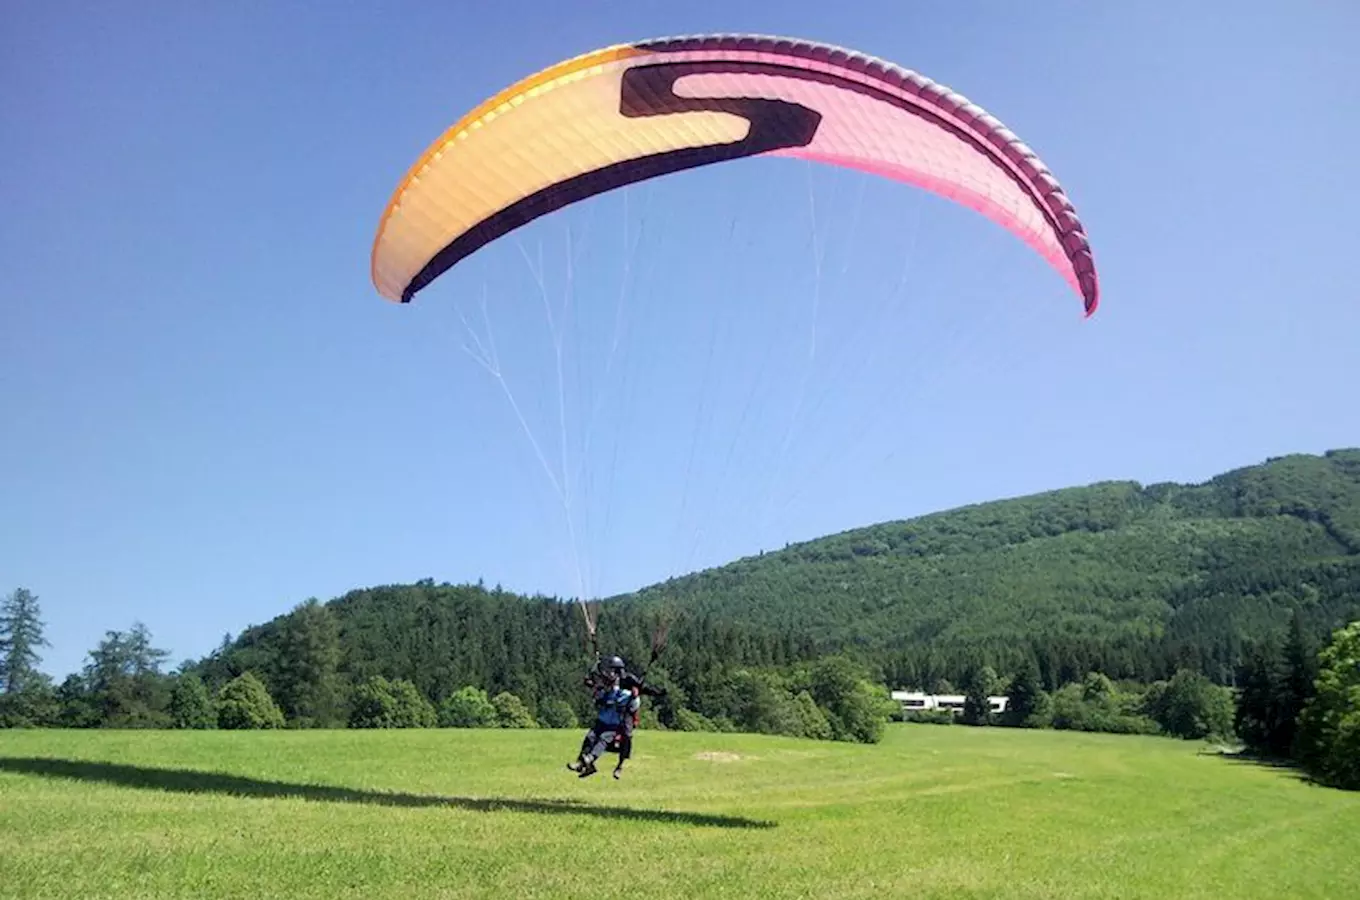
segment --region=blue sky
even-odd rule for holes
[[[1278,454],[1360,445],[1360,313],[1353,272],[1360,65],[1352,51],[1360,10],[1351,3],[1044,4],[786,2],[333,4],[137,4],[115,10],[60,2],[12,6],[0,42],[0,268],[0,590],[26,586],[40,597],[50,642],[42,667],[57,676],[76,669],[104,632],[144,621],[177,661],[313,596],[417,578],[495,583],[523,592],[607,594],[855,525],[1100,479],[1197,480]],[[1074,294],[1019,242],[978,216],[894,183],[788,161],[755,161],[686,174],[590,202],[539,222],[469,260],[404,308],[379,299],[368,280],[369,249],[381,209],[411,160],[463,111],[514,80],[565,57],[618,41],[711,30],[780,33],[847,45],[919,70],[987,108],[1033,146],[1067,188],[1090,232],[1104,289],[1101,311],[1084,321]],[[464,320],[494,338],[506,389],[473,359]],[[543,298],[563,334],[562,391]]]

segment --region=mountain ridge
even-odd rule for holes
[[[830,654],[850,654],[895,686],[958,680],[972,667],[987,664],[1004,674],[1035,660],[1049,689],[1092,672],[1150,683],[1186,666],[1230,684],[1248,646],[1281,633],[1295,617],[1316,637],[1360,615],[1360,447],[1293,455],[1227,471],[1198,484],[1115,480],[1059,489],[850,529],[677,578],[600,602],[598,619],[602,650],[645,661],[657,622],[673,623],[663,666],[692,697],[716,690],[724,671],[793,665]],[[436,703],[465,685],[515,692],[531,704],[570,696],[589,657],[582,617],[573,603],[475,586],[426,581],[355,589],[322,605],[312,601],[227,641],[195,667],[215,683],[251,668],[272,686],[286,683],[290,646],[305,646],[321,605],[338,635],[339,674],[354,684],[373,675],[410,680]]]

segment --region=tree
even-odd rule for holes
[[[1027,656],[1013,678],[1008,697],[1006,708],[1001,718],[1002,724],[1013,727],[1034,727],[1039,724],[1038,715],[1049,700],[1042,688],[1038,662],[1031,656]]]
[[[416,728],[433,727],[436,723],[436,714],[431,704],[408,679],[389,680],[382,676],[373,676],[361,684],[354,693],[349,720],[350,728]]]
[[[810,693],[806,690],[801,690],[794,698],[794,705],[800,720],[802,736],[812,739],[821,740],[831,740],[833,736],[831,727],[824,712],[817,705]]]
[[[561,698],[551,698],[540,705],[539,723],[542,727],[552,729],[574,729],[578,727],[578,719],[570,704]]]
[[[55,692],[57,708],[57,725],[66,728],[94,728],[100,726],[100,712],[94,701],[86,676],[80,673],[71,673],[58,687]]]
[[[1280,738],[1286,751],[1293,755],[1296,749],[1296,740],[1299,717],[1314,692],[1314,682],[1318,673],[1317,650],[1304,629],[1300,612],[1296,607],[1290,625],[1284,647],[1285,678],[1281,718],[1285,731]]]
[[[783,734],[798,737],[804,736],[804,725],[792,696],[781,680],[771,674],[740,670],[731,677],[730,705],[726,712],[741,730],[754,733]]]
[[[965,700],[961,718],[963,723],[971,725],[990,725],[993,718],[990,703],[990,695],[997,677],[995,672],[989,665],[971,669],[966,682]]]
[[[1283,757],[1289,750],[1284,709],[1281,699],[1286,678],[1284,661],[1277,644],[1271,639],[1251,647],[1235,675],[1239,690],[1234,716],[1234,730],[1247,748],[1257,753]]]
[[[1360,620],[1334,633],[1329,644],[1320,652],[1316,690],[1304,708],[1300,721],[1298,749],[1300,762],[1318,781],[1338,787],[1360,790]]]
[[[410,679],[396,679],[390,682],[390,687],[395,706],[395,727],[404,728],[418,728],[435,727],[437,723],[437,714],[433,706]]]
[[[109,631],[89,656],[84,673],[84,682],[90,703],[103,727],[160,728],[171,724],[166,709],[168,703],[168,687],[159,667],[170,654],[153,646],[149,631],[143,623],[137,621],[129,632]]]
[[[1205,676],[1195,671],[1180,668],[1169,682],[1158,684],[1144,696],[1144,713],[1159,724],[1164,731],[1174,736],[1189,739],[1227,736],[1233,728],[1233,702],[1230,690],[1214,684]]]
[[[42,661],[37,649],[49,645],[44,636],[38,597],[25,588],[17,588],[0,605],[0,694],[19,695],[31,686],[47,683],[36,667]]]
[[[486,691],[472,686],[465,686],[447,698],[441,706],[439,713],[439,720],[442,727],[463,728],[478,728],[495,727],[498,722],[497,710],[488,697]]]
[[[497,725],[502,728],[537,728],[537,723],[521,699],[516,695],[507,691],[502,691],[490,700],[495,712]]]
[[[181,729],[211,729],[217,725],[217,717],[214,711],[211,698],[203,682],[196,674],[185,673],[178,676],[171,691],[168,710],[172,726]]]
[[[797,689],[806,689],[825,715],[834,740],[875,743],[882,739],[883,730],[895,707],[886,689],[869,683],[863,676],[862,670],[853,662],[841,655],[821,659],[811,667],[806,688],[796,684]]]
[[[1318,663],[1300,616],[1295,613],[1283,641],[1272,637],[1251,650],[1239,668],[1237,678],[1240,689],[1234,716],[1234,724],[1238,735],[1252,751],[1283,758],[1295,756],[1298,724],[1301,713],[1313,693]]]
[[[224,685],[217,698],[217,715],[219,727],[223,729],[271,729],[284,728],[284,716],[273,700],[264,684],[253,672],[247,671]]]
[[[340,723],[341,692],[338,673],[341,655],[339,626],[330,608],[313,597],[295,608],[282,624],[275,676],[275,696],[285,716],[293,725],[303,727],[327,727]]]

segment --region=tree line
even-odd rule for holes
[[[45,642],[38,598],[26,589],[15,590],[0,607],[0,727],[142,728],[431,727],[573,728],[588,724],[594,711],[580,680],[589,660],[574,607],[546,599],[531,600],[481,587],[426,583],[354,593],[331,605],[309,600],[275,621],[223,642],[212,654],[166,672],[167,651],[157,648],[144,624],[106,633],[80,670],[56,685],[36,668]],[[665,693],[645,708],[643,727],[780,734],[814,739],[877,742],[888,719],[953,724],[952,712],[905,712],[888,697],[888,684],[939,693],[964,692],[963,724],[1168,735],[1190,739],[1239,740],[1251,753],[1297,762],[1323,783],[1360,788],[1360,620],[1316,642],[1300,609],[1286,628],[1247,645],[1227,687],[1193,667],[1181,666],[1168,678],[1147,683],[1118,679],[1097,667],[1080,671],[1052,647],[1048,666],[1040,644],[1023,646],[1004,677],[981,655],[964,664],[956,689],[947,665],[913,667],[899,655],[880,662],[850,653],[819,654],[812,643],[707,619],[680,619],[671,626],[663,661],[650,666],[646,676]],[[615,609],[600,620],[629,660],[644,661],[657,633],[636,609]],[[988,698],[1001,693],[1009,699],[1004,713],[993,713]]]
[[[1270,760],[1296,763],[1320,783],[1360,790],[1360,619],[1336,630],[1318,647],[1310,638],[1297,614],[1284,634],[1271,634],[1250,646],[1236,673],[1236,689],[1216,684],[1200,672],[1182,668],[1170,679],[1146,685],[1116,682],[1096,671],[1051,693],[1045,690],[1033,659],[1004,683],[988,665],[975,669],[968,675],[962,723],[1144,734],[1163,734],[1188,739],[1239,740],[1248,753]],[[998,692],[1009,694],[1006,711],[994,715],[986,698]],[[903,718],[949,724],[953,716],[910,712]],[[952,686],[944,681],[933,688],[952,693]]]
[[[0,647],[5,647],[5,692],[0,698],[0,726],[94,728],[586,727],[593,720],[594,707],[583,678],[591,663],[574,607],[548,600],[530,601],[498,590],[426,583],[362,593],[329,605],[311,599],[272,622],[225,640],[209,655],[166,672],[167,651],[156,648],[145,625],[109,632],[88,655],[85,666],[56,685],[36,668],[44,641],[37,597],[23,588],[12,593],[0,615]],[[807,642],[777,640],[708,621],[676,627],[665,662],[645,667],[647,681],[665,692],[643,708],[642,726],[686,730],[749,731],[830,740],[877,742],[893,708],[887,691],[862,664],[842,656],[814,657]],[[615,622],[613,645],[631,661],[646,663],[654,632],[642,619]]]

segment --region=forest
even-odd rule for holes
[[[962,722],[1233,738],[1266,755],[1303,758],[1310,740],[1304,712],[1331,665],[1344,673],[1348,623],[1360,621],[1360,448],[1277,458],[1191,485],[1112,482],[1059,490],[874,525],[793,545],[598,603],[601,651],[620,654],[666,694],[645,704],[642,727],[755,731],[824,739],[876,741],[886,720],[904,717],[887,693],[904,687],[969,695]],[[35,668],[43,638],[36,595],[24,587],[10,594],[0,615],[0,723],[76,727],[403,727],[438,726],[581,727],[593,716],[583,677],[594,660],[578,605],[566,598],[518,595],[499,586],[425,581],[359,588],[326,602],[310,597],[274,619],[225,636],[217,649],[170,670],[144,624],[106,634],[81,670],[55,684]],[[1011,707],[999,721],[986,710],[987,694],[1009,694]],[[1342,704],[1328,728],[1360,728]]]

